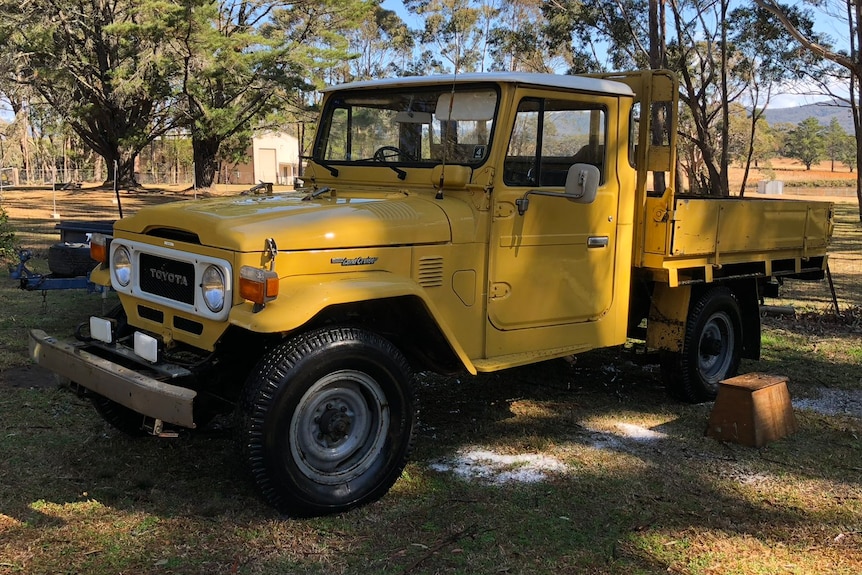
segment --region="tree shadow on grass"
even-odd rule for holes
[[[858,454],[859,425],[832,418],[803,416],[799,433],[760,450],[722,444],[703,436],[710,405],[687,406],[665,397],[657,370],[624,351],[610,350],[582,356],[573,365],[557,361],[471,378],[424,377],[419,387],[422,410],[415,457],[398,483],[380,502],[340,516],[300,521],[282,520],[259,500],[241,465],[230,429],[193,433],[174,440],[130,439],[105,426],[85,401],[60,390],[3,390],[4,461],[0,464],[0,512],[21,525],[4,533],[23,547],[44,534],[92,524],[101,514],[112,537],[129,545],[146,537],[141,522],[158,520],[163,527],[152,529],[152,546],[123,556],[135,573],[160,572],[155,564],[163,555],[180,565],[173,572],[200,572],[204,564],[234,565],[239,555],[247,572],[496,572],[664,573],[674,560],[662,554],[684,535],[695,548],[706,534],[719,534],[727,540],[757,540],[776,548],[810,542],[815,533],[854,523],[854,507],[840,512],[838,503],[810,509],[793,499],[783,500],[790,483],[845,485],[845,495],[860,494],[859,480],[834,463]],[[566,472],[552,472],[541,482],[524,484],[469,481],[432,469],[429,463],[475,445],[502,453],[544,452],[565,462]],[[114,559],[94,555],[80,558],[87,543],[73,539],[58,543],[78,552],[75,567],[84,573],[107,569]],[[655,434],[649,441],[631,437],[625,426],[641,427]],[[299,541],[321,546],[298,552]]]

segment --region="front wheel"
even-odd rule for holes
[[[391,343],[373,333],[353,328],[324,328],[282,343],[263,358],[248,380],[241,404],[240,433],[244,458],[260,491],[268,502],[281,511],[296,516],[310,516],[341,512],[373,501],[384,495],[401,474],[412,448],[415,404],[411,370],[405,358]]]
[[[703,292],[690,308],[686,323],[682,353],[664,353],[662,357],[662,370],[667,384],[671,393],[689,402],[698,403],[715,399],[720,381],[734,376],[739,366],[743,339],[741,314],[739,304],[732,291],[722,286]]]
[[[139,437],[145,435],[143,428],[144,416],[132,410],[101,395],[91,392],[90,399],[97,413],[109,424],[116,429],[132,437]],[[127,316],[121,304],[117,305],[107,312],[104,317],[115,320],[115,334],[118,339],[126,338],[134,331],[127,321]]]

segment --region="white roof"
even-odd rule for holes
[[[616,94],[617,95],[633,95],[633,92],[627,84],[610,80],[578,76],[517,72],[493,72],[489,73],[467,73],[455,75],[420,76],[411,76],[362,81],[327,87],[321,91],[326,92],[345,89],[387,88],[423,85],[458,84],[482,82],[527,84],[535,86],[567,89],[579,91]]]

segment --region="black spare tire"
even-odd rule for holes
[[[68,277],[85,276],[94,268],[97,262],[91,259],[89,245],[84,243],[61,243],[53,244],[49,249],[48,254],[48,267],[53,275],[63,277]]]

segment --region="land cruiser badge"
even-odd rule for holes
[[[331,263],[343,266],[350,266],[371,265],[375,263],[378,259],[378,257],[357,257],[355,258],[331,258]]]

